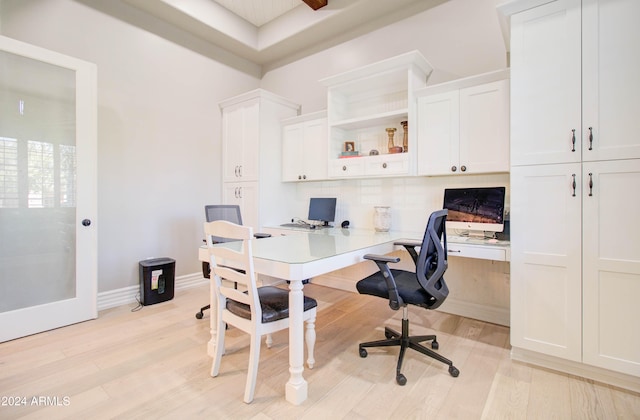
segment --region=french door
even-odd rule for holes
[[[97,317],[97,236],[96,217],[97,83],[95,65],[8,38],[0,36],[0,342],[6,341]]]

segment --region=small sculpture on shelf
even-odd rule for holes
[[[403,128],[403,151],[404,153],[408,152],[408,121],[402,121],[401,124]]]
[[[388,149],[389,153],[401,153],[403,148],[399,146],[395,146],[394,141],[394,135],[397,130],[394,126],[393,128],[386,128],[386,131],[388,135]]]

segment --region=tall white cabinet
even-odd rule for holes
[[[511,340],[513,357],[605,381],[640,391],[640,328],[635,327],[640,314],[637,298],[640,294],[640,221],[637,216],[640,205],[640,141],[635,120],[640,113],[640,80],[635,71],[640,65],[640,27],[635,21],[640,14],[640,2],[636,0],[564,0],[535,2],[518,0],[499,7],[506,14],[511,15],[511,266]]]
[[[244,225],[253,226],[255,232],[266,224],[279,224],[291,217],[286,211],[287,206],[282,204],[293,194],[292,185],[282,183],[280,175],[282,164],[282,141],[281,120],[299,115],[300,105],[262,89],[257,89],[226,100],[219,104],[222,114],[223,186],[223,203],[228,204],[236,204],[240,205]]]

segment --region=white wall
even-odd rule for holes
[[[98,180],[99,292],[138,284],[138,261],[148,257],[171,257],[176,259],[176,272],[178,276],[200,271],[196,248],[201,243],[204,205],[221,202],[220,127],[219,101],[257,87],[260,80],[163,38],[73,0],[3,0],[0,4],[0,28],[3,35],[95,63],[98,68]],[[131,9],[122,11],[130,21],[137,20],[139,11]],[[162,22],[147,22],[162,30]]]

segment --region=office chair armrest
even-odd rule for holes
[[[406,240],[402,240],[404,241],[400,241],[394,242],[394,245],[400,245],[404,247],[410,255],[415,264],[417,265],[418,254],[415,248],[418,247],[422,246],[422,242],[418,241]]]
[[[362,257],[365,259],[372,260],[376,262],[393,263],[397,263],[401,260],[400,259],[399,257],[391,257],[383,255],[371,254],[367,254]]]
[[[255,233],[254,236],[257,239],[265,238],[270,237],[273,235],[266,233]]]
[[[387,286],[387,288],[389,299],[389,305],[392,310],[398,310],[404,303],[398,292],[394,277],[388,265],[390,263],[398,263],[401,259],[398,257],[391,257],[382,255],[366,254],[362,258],[374,261],[382,274]]]

